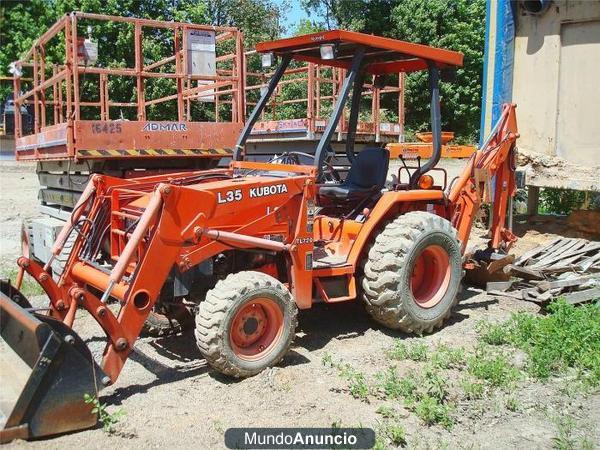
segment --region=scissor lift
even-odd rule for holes
[[[242,127],[244,117],[243,40],[241,31],[232,27],[219,27],[75,12],[64,16],[42,35],[23,58],[15,63],[18,76],[14,82],[14,91],[20,93],[15,100],[15,153],[17,161],[37,161],[41,187],[40,196],[46,212],[54,215],[74,205],[90,174],[99,172],[124,177],[173,170],[208,168],[216,164],[221,157],[231,155],[234,138]],[[114,51],[111,40],[103,33],[107,26],[130,31],[133,36],[131,51],[117,68],[106,63]],[[21,105],[33,106],[33,129],[27,132],[19,112]],[[47,56],[63,44],[62,61],[53,64]],[[159,58],[149,56],[148,48],[159,46],[164,50]],[[158,83],[163,87],[161,94],[155,94]],[[30,76],[31,82],[23,81]]]

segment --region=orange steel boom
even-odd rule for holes
[[[515,141],[519,136],[515,114],[516,104],[505,104],[494,131],[488,139],[485,145],[472,156],[463,172],[448,195],[448,200],[452,206],[452,225],[457,228],[464,252],[469,237],[474,218],[481,204],[485,199],[488,203],[493,200],[493,219],[491,228],[492,236],[489,246],[494,249],[500,249],[502,244],[508,250],[517,239],[505,225],[509,197],[514,197],[516,191],[515,173],[516,155]]]

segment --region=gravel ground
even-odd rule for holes
[[[101,427],[28,443],[21,441],[11,443],[6,447],[51,448],[223,448],[223,432],[230,427],[259,426],[311,426],[328,427],[335,424],[381,428],[382,418],[376,411],[386,401],[373,397],[368,403],[349,396],[347,382],[333,369],[322,364],[323,357],[328,356],[348,364],[369,376],[388,367],[390,362],[384,353],[398,339],[432,345],[444,344],[472,348],[477,342],[476,325],[483,319],[497,321],[508,318],[515,311],[538,312],[538,306],[523,302],[493,298],[469,287],[461,293],[461,300],[451,320],[442,330],[422,338],[410,337],[381,328],[369,319],[359,303],[320,305],[301,313],[298,334],[291,350],[280,365],[249,379],[238,381],[223,377],[208,368],[197,349],[191,333],[169,338],[141,338],[116,384],[102,392],[101,400],[107,403],[109,411],[123,410],[125,414],[113,433],[106,433]],[[520,405],[517,411],[509,411],[504,405],[506,393],[499,392],[477,401],[459,402],[454,413],[456,425],[450,430],[437,426],[426,426],[415,415],[398,404],[399,420],[406,431],[408,446],[418,448],[551,448],[559,434],[557,423],[561,417],[571,417],[574,422],[571,433],[575,443],[599,444],[600,395],[565,391],[568,380],[557,378],[545,384],[525,379],[519,382],[513,395],[517,397]],[[32,166],[0,161],[1,264],[4,268],[18,256],[20,221],[37,215],[37,183]],[[96,353],[103,345],[100,330],[90,317],[80,313],[74,327]],[[550,239],[552,235],[524,230],[515,252],[521,253]]]

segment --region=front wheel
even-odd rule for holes
[[[362,280],[363,296],[367,310],[375,320],[389,328],[401,330],[405,332],[421,334],[442,326],[443,322],[450,316],[452,308],[456,304],[462,276],[462,261],[460,247],[456,231],[448,221],[441,217],[422,211],[414,211],[404,215],[387,224],[377,237],[369,251]]]
[[[247,271],[229,275],[226,279],[219,281],[215,287],[207,293],[205,301],[200,304],[196,319],[196,337],[197,345],[209,364],[221,373],[237,377],[248,377],[256,374],[280,361],[287,352],[295,335],[297,320],[297,307],[289,291],[281,282],[270,276],[260,272]]]

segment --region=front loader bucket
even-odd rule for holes
[[[76,333],[61,322],[50,317],[30,312],[30,306],[26,299],[7,282],[1,281],[0,289],[0,444],[15,439],[25,439],[56,434],[90,427],[96,425],[97,417],[92,412],[93,406],[84,402],[84,394],[96,395],[100,388],[104,374],[94,361],[88,348]]]

